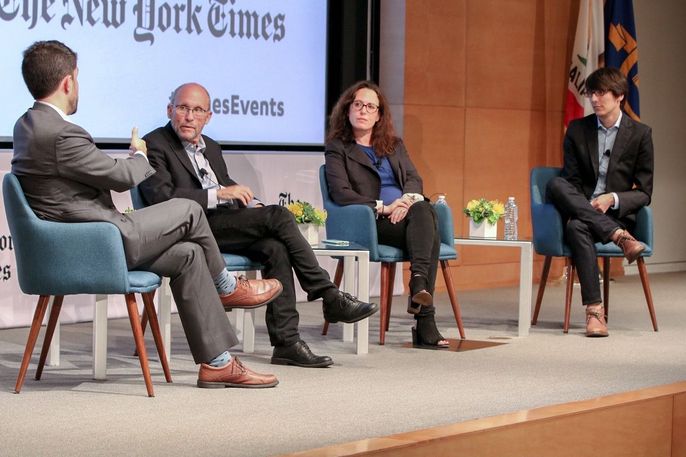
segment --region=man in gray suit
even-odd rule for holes
[[[273,300],[281,291],[281,284],[276,280],[249,281],[235,278],[229,275],[201,207],[190,200],[177,199],[128,214],[121,214],[112,203],[110,191],[126,191],[154,173],[147,160],[145,142],[139,139],[135,128],[132,134],[130,156],[125,160],[113,159],[98,149],[87,131],[69,121],[67,116],[76,112],[78,103],[77,56],[70,48],[57,41],[41,41],[33,44],[23,53],[22,72],[26,84],[36,102],[15,124],[12,171],[19,179],[30,206],[43,219],[65,222],[104,221],[116,225],[121,232],[128,267],[150,271],[171,278],[171,288],[194,360],[201,365],[197,383],[199,387],[272,387],[279,383],[274,375],[252,372],[227,350],[238,342],[221,305],[259,306]]]

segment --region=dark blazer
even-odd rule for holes
[[[345,143],[337,139],[326,143],[325,151],[326,174],[331,198],[339,205],[360,204],[369,206],[374,209],[379,198],[381,185],[380,178],[374,165],[367,154],[354,142]],[[422,180],[410,159],[404,144],[400,141],[392,154],[387,157],[400,187],[404,193],[423,193],[423,185]]]
[[[196,201],[207,211],[208,202],[207,191],[203,187],[195,172],[193,165],[180,140],[169,122],[167,125],[156,129],[143,137],[147,144],[149,164],[157,171],[151,178],[143,182],[139,187],[143,196],[148,204],[159,203],[174,198],[186,198]],[[226,165],[223,159],[220,146],[212,139],[203,135],[206,146],[205,155],[216,176],[218,183],[224,186],[237,185],[235,181],[230,178]]]
[[[654,157],[651,128],[646,125],[633,120],[624,112],[611,154],[607,173],[606,192],[616,192],[619,198],[619,211],[607,211],[616,218],[634,220],[633,216],[640,208],[649,204],[652,198]],[[597,182],[599,165],[598,150],[598,131],[596,114],[592,115],[570,122],[564,141],[564,166],[561,174],[590,200]]]

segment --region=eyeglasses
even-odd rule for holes
[[[594,95],[598,97],[602,97],[603,96],[608,92],[610,92],[607,90],[600,89],[598,90],[586,91],[584,94],[585,97],[590,99]]]
[[[174,107],[176,111],[180,114],[186,116],[190,111],[195,116],[202,116],[206,115],[209,111],[200,107],[196,107],[192,108],[188,106],[184,105],[175,105]]]
[[[355,100],[352,104],[351,106],[356,110],[361,111],[365,107],[368,113],[374,113],[378,111],[379,107],[379,106],[372,103],[365,103],[359,100]]]

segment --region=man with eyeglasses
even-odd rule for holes
[[[309,301],[322,297],[324,317],[330,322],[356,322],[375,313],[379,307],[375,304],[367,303],[339,290],[331,281],[327,272],[320,267],[312,250],[297,228],[294,217],[286,208],[276,205],[265,206],[255,198],[251,189],[230,179],[219,144],[201,133],[211,118],[209,93],[202,85],[187,82],[175,90],[167,107],[168,124],[147,134],[144,138],[148,145],[148,158],[157,173],[139,186],[147,203],[158,203],[177,197],[192,199],[204,208],[212,231],[222,251],[243,255],[264,264],[263,277],[279,279],[283,285],[283,293],[267,306],[266,321],[271,343],[274,347],[271,362],[309,368],[330,366],[333,362],[331,357],[315,355],[299,336],[293,269]]]
[[[590,74],[585,83],[586,95],[590,100],[595,113],[570,123],[564,139],[564,165],[561,176],[550,180],[547,189],[548,199],[553,202],[566,220],[565,239],[570,246],[581,286],[582,304],[586,306],[586,335],[590,337],[604,337],[609,335],[600,293],[599,272],[594,242],[615,242],[623,251],[625,257],[630,264],[641,255],[645,247],[631,235],[638,210],[650,203],[652,194],[654,157],[651,128],[634,120],[622,111],[628,91],[628,84],[624,75],[616,68],[601,68]]]

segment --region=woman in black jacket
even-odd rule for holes
[[[422,180],[410,159],[401,139],[396,136],[387,102],[379,87],[372,82],[362,81],[349,88],[342,94],[331,113],[325,154],[327,179],[331,198],[340,205],[359,204],[370,206],[377,214],[377,230],[379,243],[403,249],[409,255],[411,276],[409,284],[408,311],[415,316],[416,326],[412,328],[413,344],[417,347],[443,348],[449,346],[436,327],[433,296],[440,244],[436,214],[428,200],[423,195]]]

